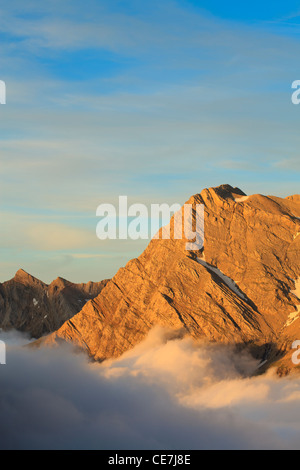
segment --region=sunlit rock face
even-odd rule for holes
[[[204,205],[205,217],[204,248],[193,252],[186,250],[186,239],[175,239],[171,221],[171,239],[152,239],[145,251],[137,259],[133,259],[112,278],[95,298],[85,304],[81,311],[68,320],[55,332],[42,340],[43,344],[53,345],[61,339],[76,344],[96,360],[117,357],[143,340],[151,328],[157,325],[169,327],[192,338],[241,345],[250,344],[254,353],[268,364],[289,356],[292,340],[300,339],[299,298],[296,281],[300,278],[299,254],[300,246],[300,196],[296,195],[284,199],[273,196],[253,195],[248,197],[240,189],[224,185],[216,188],[205,189],[199,194],[192,196],[187,203]],[[288,358],[289,365],[294,366]]]

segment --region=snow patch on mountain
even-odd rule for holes
[[[297,306],[297,311],[293,312],[290,315],[289,313],[288,319],[285,325],[286,327],[291,325],[293,323],[299,318],[300,312],[300,305]],[[295,282],[295,289],[290,291],[292,292],[291,293],[295,295],[299,301],[300,299],[300,278],[299,278],[293,282]]]
[[[197,260],[199,264],[203,265],[204,267],[218,275],[227,286],[236,294],[243,300],[246,301],[248,300],[246,296],[240,291],[236,283],[230,278],[223,273],[217,268],[209,264],[205,261],[202,259],[198,258]]]

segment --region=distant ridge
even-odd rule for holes
[[[79,312],[87,301],[92,299],[99,294],[108,281],[106,280],[100,282],[83,284],[75,284],[59,277],[49,285],[41,281],[28,273],[23,269],[19,269],[11,280],[0,284],[0,329],[5,330],[16,329],[20,331],[28,333],[32,338],[40,338],[41,336],[56,330],[67,320]]]

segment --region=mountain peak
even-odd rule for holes
[[[69,281],[61,277],[57,277],[55,280],[54,279],[50,285],[50,287],[57,287],[61,288],[61,289],[66,287],[71,284],[73,284]]]
[[[26,276],[30,275],[22,268],[21,268],[16,272],[15,277],[18,276],[28,275]]]
[[[240,188],[236,187],[232,187],[231,185],[227,184],[222,184],[222,185],[215,187],[213,187],[208,190],[213,191],[217,194],[217,195],[223,199],[229,199],[227,198],[233,199],[237,196],[246,196],[246,195]]]
[[[27,279],[33,278],[33,276],[32,276],[27,272],[23,269],[21,269],[23,268],[19,269],[16,273],[14,277],[14,280],[18,280]]]
[[[44,283],[27,272],[23,269],[21,267],[16,273],[13,279],[13,281],[26,285],[30,285],[37,284],[45,285],[45,283]]]
[[[87,299],[93,299],[99,294],[107,282],[103,281],[86,286],[85,284],[74,284],[61,278],[57,278],[50,286],[36,278],[21,268],[16,273],[14,277],[4,283],[0,283],[0,327],[5,331],[12,329],[25,332],[34,338],[39,338],[44,335],[56,330],[67,320],[77,314],[85,303]]]
[[[241,197],[246,198],[247,196],[241,189],[237,187],[233,187],[228,184],[224,184],[214,187],[206,188],[199,194],[193,197],[202,199],[202,202],[209,205],[213,203],[220,207],[223,206],[224,202],[234,201],[241,198]]]
[[[294,196],[292,201],[260,195],[247,196],[241,189],[225,184],[206,189],[190,198],[190,204],[204,203],[205,207],[205,225],[204,246],[202,252],[190,254],[186,247],[185,240],[178,240],[170,233],[170,238],[152,240],[140,256],[128,262],[125,267],[120,269],[93,302],[87,302],[71,321],[67,321],[54,333],[42,339],[39,344],[52,345],[62,340],[76,344],[96,360],[101,361],[119,356],[143,340],[152,327],[159,326],[184,331],[195,339],[250,346],[260,359],[267,357],[270,365],[280,350],[282,355],[289,354],[289,350],[285,350],[286,338],[290,341],[299,338],[300,322],[297,315],[298,301],[292,292],[300,276],[299,257],[299,226],[295,219],[300,213],[298,198]],[[269,343],[274,343],[274,348],[269,350]]]

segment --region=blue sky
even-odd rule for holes
[[[238,186],[248,194],[258,193],[285,196],[299,192],[300,163],[299,152],[300,107],[291,103],[291,83],[300,78],[299,62],[300,50],[300,2],[253,2],[247,5],[240,2],[192,1],[134,1],[72,0],[44,2],[13,0],[0,6],[0,78],[7,84],[7,104],[0,107],[0,282],[8,279],[21,267],[48,282],[59,275],[76,282],[100,279],[111,276],[132,257],[138,256],[145,246],[145,242],[117,241],[102,242],[96,238],[96,207],[103,202],[117,203],[119,195],[127,195],[131,203],[184,203],[190,196],[206,187],[227,183]]]
[[[260,21],[270,22],[273,21],[278,21],[282,22],[295,17],[299,15],[300,6],[299,1],[291,0],[287,2],[283,2],[280,0],[274,0],[271,2],[263,2],[260,0],[254,0],[250,3],[231,1],[225,2],[221,0],[217,1],[205,0],[187,0],[182,2],[182,4],[188,7],[189,6],[208,12],[217,17],[232,20],[242,21],[248,23]]]

